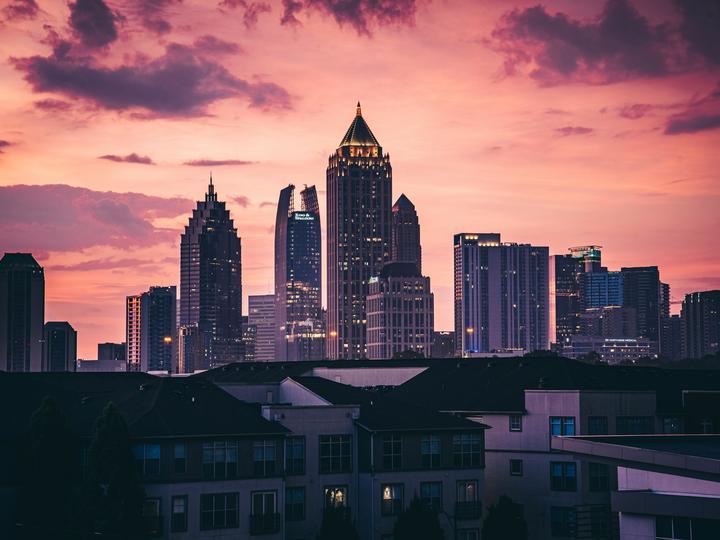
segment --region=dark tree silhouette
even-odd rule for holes
[[[320,531],[316,537],[317,540],[359,540],[359,536],[357,532],[349,509],[344,507],[340,507],[326,506],[323,513]]]
[[[521,505],[514,502],[508,497],[504,495],[499,498],[497,503],[489,507],[487,516],[483,524],[482,531],[482,540],[527,540],[528,535],[527,530],[527,525],[524,518]]]
[[[417,496],[414,496],[408,507],[399,515],[395,524],[393,534],[394,540],[443,540],[444,534],[438,520],[437,512],[426,507]]]

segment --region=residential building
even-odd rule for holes
[[[700,358],[706,355],[717,354],[720,350],[720,290],[713,290],[691,293],[686,295],[682,305],[682,314],[684,343],[683,358]]]
[[[392,207],[392,260],[396,262],[407,262],[415,264],[419,273],[422,275],[420,231],[418,216],[415,207],[405,194],[401,194],[398,199]]]
[[[452,358],[455,354],[455,336],[453,331],[435,331],[433,334],[433,341],[431,357],[434,358]]]
[[[158,371],[171,372],[175,363],[176,351],[175,344],[176,326],[176,290],[175,286],[165,287],[154,286],[145,292],[138,295],[131,295],[126,298],[126,343],[127,365],[128,371]]]
[[[127,296],[125,305],[126,309],[126,366],[128,371],[141,371],[141,294]]]
[[[57,322],[46,322],[44,326],[43,347],[43,367],[42,371],[57,372],[72,372],[76,371],[77,354],[77,333],[71,325],[66,321],[59,321]]]
[[[98,360],[121,360],[125,361],[126,355],[125,351],[126,347],[126,343],[115,343],[107,342],[98,344]]]
[[[637,327],[638,337],[642,337],[659,343],[660,335],[662,304],[661,299],[662,289],[657,265],[649,267],[623,267],[621,271],[623,275],[623,305],[635,309],[637,318]]]
[[[270,362],[275,360],[275,295],[271,294],[265,295],[249,295],[248,300],[249,304],[248,325],[255,327],[255,335],[254,352],[253,361]]]

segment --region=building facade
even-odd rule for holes
[[[142,294],[127,296],[126,301],[126,358],[128,371],[157,371],[172,372],[176,363],[177,350],[175,343],[177,329],[176,316],[176,286],[164,287],[154,286]]]
[[[131,295],[126,297],[126,361],[127,371],[141,371],[141,294],[136,295]]]
[[[583,274],[584,289],[583,296],[584,301],[583,306],[585,309],[598,308],[609,306],[623,306],[623,274],[619,271],[605,271],[607,270]]]
[[[44,326],[43,349],[43,371],[56,372],[75,372],[77,367],[77,333],[71,325],[65,321],[47,322]]]
[[[183,325],[178,328],[177,339],[177,365],[172,372],[183,374],[189,374],[202,369],[203,352],[202,343],[202,338],[197,325]]]
[[[121,360],[125,361],[126,353],[125,354],[126,347],[126,343],[115,343],[107,342],[105,343],[99,343],[97,351],[98,360]]]
[[[398,199],[392,207],[392,260],[396,262],[408,262],[416,265],[419,273],[422,275],[420,231],[419,219],[414,204],[402,193]]]
[[[700,358],[706,355],[717,354],[720,350],[720,290],[687,293],[683,302],[681,315],[682,319],[684,343],[682,357],[687,358]]]
[[[453,331],[435,331],[433,335],[432,358],[452,358],[455,354],[455,336]]]
[[[662,311],[662,290],[658,267],[652,266],[648,267],[623,267],[621,271],[623,275],[623,305],[636,310],[638,336],[657,342],[660,340],[661,317]]]
[[[559,343],[569,336],[576,334],[578,330],[578,317],[585,307],[584,284],[584,276],[595,272],[599,272],[601,268],[601,253],[600,246],[591,245],[568,248],[570,253],[553,257],[554,272],[555,306],[555,340]]]
[[[367,356],[366,339],[366,302],[370,277],[379,275],[383,265],[391,256],[391,216],[392,172],[389,155],[385,153],[364,119],[358,102],[356,115],[335,153],[330,156],[327,171],[327,292],[327,354],[330,359],[361,358]]]
[[[275,361],[275,295],[269,294],[267,295],[249,295],[248,300],[249,306],[248,325],[254,327],[255,331],[255,339],[253,361],[268,362]]]

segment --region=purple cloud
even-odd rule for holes
[[[593,128],[584,127],[578,126],[566,126],[561,128],[557,128],[555,131],[559,133],[563,137],[567,136],[576,135],[584,135],[592,133],[594,131]]]
[[[230,199],[237,204],[242,207],[245,208],[250,204],[250,199],[246,196],[237,196],[235,197],[231,197]]]
[[[65,101],[54,99],[44,99],[42,100],[35,101],[33,105],[37,109],[52,112],[64,112],[69,110],[73,107],[71,104]]]
[[[193,48],[195,51],[213,54],[233,54],[241,52],[240,46],[235,43],[222,40],[211,35],[205,35],[196,39],[193,43]]]
[[[692,133],[720,128],[720,114],[710,115],[712,114],[700,114],[693,116],[676,116],[669,119],[664,130],[664,134],[668,135],[672,135]]]
[[[152,221],[157,218],[173,218],[190,212],[194,202],[180,197],[167,198],[134,193],[103,192],[61,184],[51,185],[16,185],[0,187],[0,251],[76,251],[102,245],[125,249],[161,244],[177,240],[178,231],[155,226]]]
[[[13,0],[1,10],[6,20],[33,19],[36,17],[39,11],[39,7],[35,0]]]
[[[268,201],[263,201],[258,205],[260,209],[261,208],[268,207],[272,207],[276,206],[277,203],[272,202]]]
[[[720,65],[720,2],[716,0],[676,0],[675,2],[681,12],[682,20],[680,27],[680,32],[689,45],[690,49],[704,59],[709,64]]]
[[[183,165],[189,166],[204,167],[229,166],[239,166],[255,164],[256,162],[252,161],[232,159],[221,160],[207,159],[199,159],[195,160],[190,160],[183,163]]]
[[[151,158],[147,156],[141,156],[135,153],[133,153],[123,156],[109,154],[101,156],[97,159],[102,159],[117,162],[137,164],[151,165],[155,164]]]
[[[167,11],[173,5],[180,4],[183,0],[134,0],[129,7],[141,21],[143,28],[158,35],[163,35],[168,33],[172,30],[172,26],[167,17],[168,15]]]
[[[104,47],[116,40],[118,36],[116,25],[116,16],[110,9],[103,0],[78,0],[69,4],[70,10],[69,24],[74,34],[86,47],[95,48]]]
[[[12,145],[12,143],[6,140],[0,140],[0,153],[4,153],[3,147],[4,148],[5,148]]]
[[[133,258],[119,259],[114,259],[106,258],[104,259],[95,259],[67,265],[55,265],[45,266],[46,270],[59,271],[83,271],[106,270],[120,268],[132,268],[152,264],[153,261],[142,260]]]
[[[218,5],[222,8],[237,9],[243,9],[243,22],[246,28],[250,29],[256,26],[260,15],[264,13],[269,13],[272,9],[269,3],[262,1],[255,2],[244,0],[224,0]]]
[[[56,92],[69,97],[81,99],[95,106],[112,110],[130,110],[145,109],[150,117],[189,117],[206,115],[208,106],[216,101],[229,98],[242,98],[248,101],[250,106],[262,109],[282,109],[290,107],[290,96],[286,90],[274,83],[262,82],[250,82],[236,77],[220,64],[199,55],[190,47],[174,44],[167,46],[164,56],[151,60],[138,59],[135,63],[116,67],[105,67],[97,64],[88,58],[74,58],[58,48],[50,57],[34,56],[12,60],[16,68],[25,74],[25,79],[35,92]]]

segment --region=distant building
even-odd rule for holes
[[[434,327],[434,298],[430,288],[430,278],[421,276],[415,264],[411,262],[394,262],[385,265],[380,275],[370,280],[367,302],[367,341],[368,359],[388,359],[399,353],[409,352],[416,353],[424,357],[431,357]]]
[[[642,338],[607,338],[600,336],[590,336],[576,335],[566,339],[562,347],[562,355],[568,358],[577,359],[585,357],[595,352],[601,360],[610,364],[629,363],[634,363],[642,359],[658,359],[658,342]]]
[[[248,325],[255,327],[255,344],[253,361],[268,362],[275,360],[275,319],[274,294],[267,295],[252,295],[248,297],[249,304]]]
[[[661,284],[657,265],[648,267],[623,267],[621,271],[623,275],[623,305],[636,309],[638,336],[657,342],[660,338],[661,308]]]
[[[710,290],[712,291],[694,292],[686,295],[682,305],[682,312],[684,344],[683,357],[688,358],[700,358],[704,356],[720,352],[720,290]]]
[[[633,338],[637,337],[637,320],[635,309],[633,308],[618,306],[608,306],[604,307],[592,308],[587,309],[579,315],[580,331],[579,335],[590,336],[614,338]]]
[[[72,372],[76,371],[77,354],[77,333],[71,325],[65,321],[47,322],[44,326],[43,349],[43,371],[56,372]]]
[[[178,328],[177,345],[177,367],[172,371],[182,374],[189,374],[199,370],[207,369],[203,362],[206,356],[203,353],[203,348],[202,337],[197,325],[183,325]]]
[[[121,372],[127,371],[127,366],[125,358],[121,359],[107,359],[103,360],[85,359],[78,359],[77,364],[77,373],[98,373]]]
[[[512,349],[528,351],[549,349],[549,263],[548,248],[524,244],[502,243],[498,233],[461,233],[454,236],[454,304],[456,352],[460,357],[472,353]]]
[[[455,354],[455,336],[453,331],[435,331],[433,334],[432,357],[435,358],[452,358]]]
[[[44,314],[44,270],[30,253],[5,253],[0,262],[0,370],[12,372],[36,372],[42,370],[42,349]]]
[[[125,360],[126,354],[125,350],[126,348],[126,343],[115,343],[107,342],[107,343],[98,343],[98,360]]]
[[[126,300],[126,322],[127,366],[129,371],[159,371],[172,372],[176,350],[174,340],[176,333],[176,287],[151,287],[148,291],[138,295],[128,296]]]
[[[598,271],[583,274],[583,306],[585,309],[596,308],[600,308],[608,306],[623,306],[623,274],[619,271]]]
[[[662,320],[661,337],[661,344],[660,349],[663,359],[674,361],[681,360],[683,357],[684,342],[683,331],[683,321],[680,315],[672,315]]]
[[[243,332],[244,362],[251,362],[255,360],[255,352],[257,333],[257,329],[256,325],[248,323],[248,316],[243,316]]]
[[[555,340],[560,343],[567,337],[579,333],[579,324],[578,317],[585,307],[584,288],[584,276],[592,273],[601,271],[601,246],[589,245],[569,248],[570,254],[553,256],[554,271],[555,307]]]
[[[392,260],[396,262],[407,262],[414,263],[417,267],[419,273],[422,274],[421,255],[420,229],[418,217],[415,207],[411,201],[402,193],[398,199],[392,207]]]
[[[141,301],[141,294],[126,296],[126,363],[128,371],[140,371],[141,361],[140,350],[141,352],[141,315],[140,311]]]

